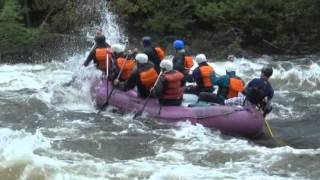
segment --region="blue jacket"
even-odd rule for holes
[[[260,87],[264,85],[262,84],[264,84],[266,80],[261,78],[256,78],[252,80],[248,83],[248,84],[246,88],[246,89],[252,87]],[[265,93],[269,101],[270,100],[272,99],[274,94],[274,90],[269,82],[267,80],[267,84],[265,89]]]

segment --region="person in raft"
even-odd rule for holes
[[[123,45],[119,44],[114,44],[111,46],[112,52],[112,57],[114,65],[111,71],[110,75],[110,79],[113,80],[114,80],[119,76],[119,78],[118,80],[122,82],[128,80],[136,64],[134,58],[133,60],[129,54],[125,55],[124,50],[125,52],[125,48]],[[121,72],[120,76],[119,74]]]
[[[95,40],[95,44],[93,48],[90,52],[83,65],[85,66],[85,67],[89,65],[92,60],[96,66],[96,68],[100,70],[105,73],[106,73],[107,64],[107,60],[109,64],[108,65],[109,71],[111,68],[111,62],[112,52],[110,46],[106,41],[106,39],[104,35],[102,33],[102,29],[97,28],[96,35],[94,39]]]
[[[230,98],[237,97],[239,93],[241,93],[244,89],[245,84],[243,80],[240,77],[236,76],[236,72],[235,68],[233,64],[229,64],[226,68],[226,75],[224,75],[219,77],[215,74],[217,73],[212,73],[212,76],[211,76],[213,84],[218,86],[218,90],[217,94],[208,93],[204,92],[200,93],[199,97],[199,101],[206,101],[220,104],[224,104],[225,100]]]
[[[183,40],[175,40],[173,43],[173,47],[175,50],[175,54],[173,60],[172,59],[173,65],[173,69],[177,70],[184,74],[185,78],[188,75],[190,70],[193,65],[193,60],[191,54],[186,52],[184,48],[185,48],[185,45]]]
[[[137,63],[136,67],[133,71],[128,80],[124,82],[114,81],[114,85],[121,90],[127,91],[134,88],[136,85],[138,92],[138,96],[142,98],[146,98],[149,96],[151,88],[153,87],[158,77],[158,74],[153,64],[154,63],[148,62],[148,57],[146,54],[142,53],[138,53],[135,58]]]
[[[215,72],[214,71],[213,67],[208,64],[206,56],[203,54],[198,54],[195,59],[198,65],[198,67],[193,70],[192,75],[188,78],[187,79],[188,82],[196,82],[196,86],[187,86],[184,91],[186,93],[194,94],[199,95],[200,92],[205,92],[212,93],[214,90],[213,83],[211,79],[211,75]]]
[[[143,47],[142,52],[146,54],[148,57],[149,61],[150,61],[154,64],[156,69],[159,74],[160,71],[160,63],[161,61],[164,57],[165,53],[163,49],[159,47],[154,47],[152,41],[152,40],[150,36],[146,36],[142,38],[141,42]]]
[[[250,107],[256,107],[264,112],[264,116],[265,116],[272,111],[272,109],[271,102],[274,95],[274,90],[272,86],[269,81],[269,78],[273,75],[273,71],[272,67],[268,66],[266,66],[262,68],[260,78],[256,78],[250,81],[241,95],[237,97],[229,99],[224,102],[225,105],[242,105]]]
[[[155,86],[155,93],[159,100],[159,104],[161,105],[170,106],[177,106],[181,105],[183,98],[183,86],[185,85],[184,76],[181,72],[178,71],[173,69],[173,64],[171,60],[162,60],[160,64],[161,71],[162,73],[156,85]]]

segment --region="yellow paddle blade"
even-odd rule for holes
[[[268,132],[270,136],[277,144],[285,146],[286,145],[287,145],[289,144],[284,141],[278,138],[274,137],[271,127],[266,119],[264,119],[265,124],[268,130]]]

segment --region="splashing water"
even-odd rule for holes
[[[119,115],[110,108],[105,112],[98,114],[90,95],[90,86],[93,80],[100,78],[101,74],[93,65],[85,68],[81,66],[88,52],[69,57],[65,62],[53,62],[34,65],[24,64],[8,65],[4,64],[0,65],[0,179],[218,179],[316,179],[320,176],[319,165],[320,156],[319,141],[320,134],[317,129],[319,106],[319,82],[318,78],[320,58],[309,63],[299,59],[292,61],[275,61],[269,57],[254,59],[237,58],[233,62],[236,66],[238,75],[247,82],[254,77],[259,76],[261,67],[266,64],[272,64],[274,68],[274,74],[271,81],[276,91],[274,102],[274,109],[269,118],[276,134],[283,136],[290,142],[289,146],[270,148],[258,145],[244,139],[224,136],[217,131],[208,129],[199,125],[194,126],[187,122],[171,125],[154,123],[151,119],[144,122],[132,119],[130,115]],[[109,41],[127,43],[127,39],[115,21],[116,17],[108,8],[101,11],[103,29]],[[214,62],[212,64],[217,72],[224,75],[226,62]],[[74,83],[68,86],[64,86],[73,76],[77,77]],[[307,144],[314,145],[310,148]]]

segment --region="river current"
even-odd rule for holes
[[[276,137],[285,141],[285,145],[275,145],[271,146],[263,140],[256,141],[235,137],[224,136],[218,131],[205,128],[200,125],[194,126],[187,122],[175,124],[160,124],[148,119],[142,120],[134,120],[131,114],[122,115],[114,112],[112,107],[101,113],[96,110],[89,91],[91,82],[101,74],[92,66],[85,68],[81,66],[88,52],[82,52],[67,58],[63,62],[54,60],[50,62],[38,64],[0,64],[0,179],[8,180],[13,179],[154,179],[169,179],[173,180],[186,179],[320,179],[320,134],[319,128],[320,102],[320,57],[315,56],[293,57],[277,57],[263,56],[254,59],[236,58],[233,62],[236,66],[238,75],[247,82],[251,79],[259,76],[260,69],[266,64],[271,64],[274,68],[274,74],[270,80],[275,90],[272,113],[267,117]],[[103,24],[104,31],[111,37],[110,42],[128,42],[114,22],[112,14],[107,11],[104,15],[107,23]],[[211,57],[210,62],[218,73],[223,74],[227,61],[217,61]],[[69,83],[74,78],[74,83]]]

